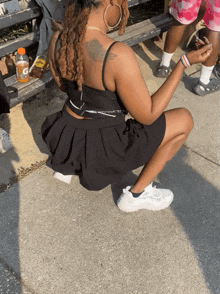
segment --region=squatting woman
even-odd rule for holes
[[[57,178],[69,182],[73,174],[79,175],[81,185],[90,190],[99,190],[116,181],[119,177],[132,170],[144,165],[143,169],[133,186],[126,187],[122,192],[117,204],[120,209],[127,212],[135,211],[139,209],[159,210],[169,206],[173,199],[173,193],[166,189],[157,189],[152,186],[153,179],[162,169],[167,161],[171,159],[185,141],[193,127],[193,120],[188,110],[182,108],[164,111],[174,92],[185,68],[191,64],[205,61],[212,51],[212,47],[207,40],[203,48],[193,51],[182,57],[164,84],[150,97],[133,50],[124,43],[115,42],[106,35],[107,31],[113,27],[119,26],[119,35],[124,32],[128,14],[127,0],[76,0],[67,7],[63,24],[56,24],[56,29],[51,39],[49,50],[49,63],[54,78],[60,89],[67,92],[68,98],[62,111],[53,114],[46,118],[42,126],[42,135],[51,153],[49,160]],[[125,115],[128,111],[133,118],[125,121]]]

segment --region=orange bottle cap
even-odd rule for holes
[[[25,48],[21,48],[23,47],[19,48],[18,47],[17,51],[19,55],[24,55],[26,53]]]

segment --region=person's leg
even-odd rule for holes
[[[220,87],[217,79],[210,79],[211,75],[216,63],[218,57],[219,51],[219,46],[220,36],[219,38],[220,30],[220,21],[219,23],[220,15],[220,4],[219,0],[210,0],[206,2],[206,11],[203,20],[207,27],[207,31],[206,36],[213,46],[213,50],[211,54],[207,60],[202,64],[200,78],[198,84],[195,86],[194,91],[197,95],[203,96],[207,94],[215,92],[220,90]]]
[[[174,22],[171,28],[168,30],[165,42],[164,51],[163,50],[161,61],[155,73],[155,76],[160,77],[167,77],[171,71],[170,66],[170,62],[174,53],[178,46],[183,36],[186,26],[194,21],[197,17],[201,1],[202,0],[183,0],[181,1],[177,0],[173,0],[173,1],[169,9],[170,14],[175,18]]]
[[[217,62],[214,68],[214,73],[217,78],[220,79],[220,55],[219,53],[219,57]]]
[[[219,48],[219,32],[215,31],[210,31],[212,30],[207,29],[207,37],[209,40],[213,45],[213,50],[210,56],[202,65],[201,69],[200,78],[197,84],[194,89],[194,91],[197,95],[204,96],[206,95],[220,90],[220,87],[218,82],[217,79],[211,79],[211,75],[213,71],[215,65],[218,58]]]
[[[185,29],[187,25],[183,24],[182,24],[176,20],[175,19],[172,28],[171,26],[167,33],[164,48],[164,50],[166,53],[173,54],[177,48],[183,36]]]
[[[209,29],[207,29],[207,35],[206,35],[208,39],[212,44],[213,46],[213,50],[210,56],[209,57],[203,64],[204,65],[207,67],[214,66],[218,58],[219,51],[220,33],[220,32],[216,31],[213,31]]]
[[[220,79],[220,36],[219,38],[219,50],[218,59],[214,69],[215,76],[219,79]]]
[[[169,161],[176,153],[180,148],[187,138],[189,134],[193,127],[193,121],[191,115],[188,110],[180,108],[182,109],[175,109],[165,112],[166,126],[165,134],[163,140],[158,148],[152,157],[146,165],[145,165],[136,182],[131,189],[131,192],[138,193],[142,192],[146,186],[148,186],[157,175],[163,168],[167,161]]]
[[[173,199],[173,194],[170,190],[164,189],[157,189],[152,186],[152,181],[163,168],[167,161],[173,157],[180,148],[188,136],[193,126],[193,121],[189,112],[185,109],[176,109],[165,112],[166,128],[164,137],[160,145],[152,157],[144,167],[133,187],[128,186],[123,191],[117,202],[119,209],[126,212],[132,212],[140,209],[155,210],[160,210],[169,206]]]
[[[162,54],[161,61],[155,75],[158,77],[166,77],[169,75],[170,71],[170,63],[173,56],[181,40],[187,25],[182,24],[180,23],[176,20],[174,20],[174,23],[172,27],[168,30],[165,41],[164,50]]]

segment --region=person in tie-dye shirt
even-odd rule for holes
[[[169,9],[170,14],[175,18],[173,26],[169,29],[167,34],[163,53],[161,61],[158,67],[155,75],[158,77],[167,77],[171,70],[170,66],[170,62],[175,51],[181,40],[185,30],[186,26],[192,23],[197,17],[200,7],[202,3],[202,0],[173,0]],[[215,64],[218,57],[219,49],[220,16],[220,0],[206,0],[205,7],[205,13],[203,17],[204,22],[207,28],[206,36],[213,45],[213,49],[212,53],[206,61],[202,64],[200,78],[197,84],[194,88],[195,93],[201,96],[218,91],[220,90],[219,83],[217,79],[210,79]]]

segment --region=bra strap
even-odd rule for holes
[[[112,43],[107,50],[105,54],[104,60],[103,60],[102,75],[102,83],[105,90],[108,90],[105,84],[104,79],[104,72],[106,64],[106,63],[108,56],[110,50],[115,43],[117,43],[117,41],[116,41]]]

